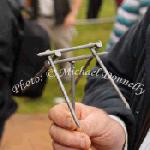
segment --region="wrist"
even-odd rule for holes
[[[77,17],[78,13],[78,11],[76,10],[70,10],[72,11],[68,14],[74,17]]]
[[[109,140],[113,143],[111,144],[114,145],[114,150],[118,150],[123,149],[124,146],[126,141],[126,134],[124,129],[120,124],[119,122],[111,118],[110,117],[109,130],[109,131],[111,135],[110,138],[111,136],[111,140]]]
[[[108,116],[110,117],[116,121],[123,127],[125,134],[125,139],[124,150],[127,150],[128,148],[128,136],[127,132],[126,125],[124,122],[124,121],[121,120],[118,116],[110,115]]]

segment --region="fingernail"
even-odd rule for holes
[[[77,127],[76,126],[72,118],[67,118],[66,123],[65,121],[65,126],[71,130],[76,130]]]
[[[71,113],[68,113],[67,117],[66,115],[66,121],[64,123],[65,127],[71,130],[75,130],[77,128],[72,118]]]

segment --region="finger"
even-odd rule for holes
[[[77,127],[73,119],[72,120],[72,116],[69,110],[67,105],[64,103],[62,104],[56,105],[56,106],[51,109],[50,108],[49,115],[49,119],[51,120],[57,125],[63,128],[66,128],[70,130],[74,130],[78,128]],[[75,110],[77,117],[79,120],[83,120],[96,109],[96,108],[88,106],[85,105],[80,103],[76,103],[76,110]]]
[[[88,150],[98,150],[93,146],[90,146],[92,147]]]
[[[50,135],[54,141],[62,145],[63,145],[76,148],[81,149],[89,149],[91,144],[90,139],[85,133],[74,131],[70,131],[63,128],[61,128],[55,125],[52,125],[49,132],[50,132]]]
[[[65,104],[61,104],[54,106],[51,110],[50,108],[49,115],[49,119],[50,119],[56,124],[61,127],[67,128],[72,130],[76,129],[76,126],[68,109],[66,104],[64,103]]]
[[[69,110],[67,105],[64,103],[65,104],[61,104],[57,105],[51,109],[50,108],[49,115],[49,119],[50,119],[57,125],[63,128],[67,128],[68,129],[73,130],[77,129],[77,127],[73,119],[72,120],[72,116]],[[84,105],[82,104],[76,104],[76,114],[78,119],[80,119],[81,114],[80,111],[81,113],[80,105]]]
[[[54,141],[53,146],[54,150],[80,150],[82,149],[73,148],[64,146],[59,144],[55,142]]]

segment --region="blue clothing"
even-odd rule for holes
[[[150,6],[150,0],[124,0],[122,4],[118,10],[117,16],[116,18],[116,22],[114,26],[114,28],[111,34],[109,42],[107,46],[107,51],[110,51],[114,46],[132,25],[138,22],[144,15],[147,10],[148,6]]]

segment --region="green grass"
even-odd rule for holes
[[[49,78],[48,82],[44,91],[42,98],[38,99],[20,98],[15,98],[19,106],[18,113],[47,113],[49,108],[53,106],[53,101],[55,97],[60,97],[61,95],[60,89],[59,88],[56,82],[56,79],[52,78],[54,79]],[[103,47],[101,51],[104,50],[106,44],[108,40],[110,32],[112,28],[112,24],[104,24],[100,25],[98,24],[96,25],[84,25],[76,26],[77,32],[77,34],[73,40],[73,46],[84,44],[92,42],[97,42],[95,41],[101,40],[103,43]],[[104,3],[102,10],[102,13],[98,16],[106,17],[110,17],[114,16],[115,12],[115,9],[114,4],[112,0],[105,0]],[[77,101],[80,101],[82,98],[84,94],[84,86],[86,83],[86,77],[84,77],[80,82],[77,87],[76,97]],[[86,11],[87,1],[83,1],[82,6],[80,10],[78,18],[85,18]],[[76,64],[76,69],[78,69],[86,62],[84,61],[80,61],[82,62]],[[88,53],[86,49],[85,51],[80,51],[74,55],[76,55]],[[89,71],[95,64],[95,62],[93,61],[88,69]],[[67,91],[70,89],[70,84],[65,84]]]

